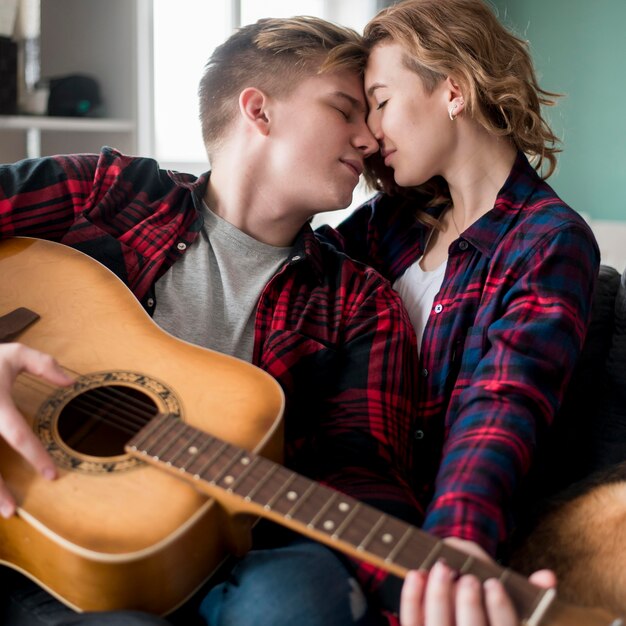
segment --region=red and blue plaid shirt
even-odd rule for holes
[[[419,498],[430,501],[423,528],[441,536],[453,536],[475,541],[494,555],[498,543],[506,539],[511,526],[514,495],[530,466],[538,443],[553,419],[582,346],[590,316],[591,301],[599,263],[599,252],[591,231],[579,215],[563,203],[549,186],[542,180],[521,153],[492,208],[450,245],[445,276],[425,329],[421,351],[418,388],[418,419],[425,424],[423,432],[415,431],[420,449],[416,465],[424,490]],[[350,216],[336,231],[324,226],[322,233],[353,257],[370,264],[393,282],[422,255],[429,229],[415,219],[415,203],[379,194]],[[429,211],[436,217],[441,207]]]
[[[295,242],[290,258],[265,287],[258,304],[253,362],[276,378],[286,393],[287,407],[285,418],[287,462],[294,469],[413,523],[421,524],[424,510],[417,500],[409,477],[414,475],[412,430],[419,427],[415,422],[416,339],[398,296],[377,272],[355,262],[317,238],[307,225]],[[117,273],[149,311],[155,307],[153,285],[196,239],[203,223],[198,208],[209,176],[196,177],[162,171],[153,160],[128,157],[106,147],[100,155],[72,155],[25,161],[0,168],[0,236],[28,236],[56,240],[87,253]],[[364,567],[361,578],[366,581],[372,572]]]

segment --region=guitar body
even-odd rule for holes
[[[11,520],[0,519],[0,562],[26,574],[65,603],[80,610],[138,609],[163,614],[173,610],[198,588],[229,552],[246,550],[250,523],[234,524],[221,507],[189,485],[124,453],[124,445],[155,413],[171,413],[193,427],[277,461],[281,459],[283,395],[278,383],[263,371],[239,360],[179,341],[160,329],[147,315],[130,291],[107,269],[85,255],[56,243],[18,237],[0,242],[0,317],[21,306],[41,316],[17,338],[22,343],[51,354],[78,379],[70,388],[54,388],[29,375],[20,375],[12,393],[17,405],[47,447],[59,468],[59,478],[51,482],[43,479],[5,443],[0,440],[0,473],[17,499],[18,513]],[[107,426],[110,416],[120,428]]]

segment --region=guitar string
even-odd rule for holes
[[[93,409],[103,408],[103,406],[97,403],[89,402],[89,398],[95,397],[100,398],[106,398],[108,402],[122,404],[124,408],[134,405],[135,414],[129,413],[127,417],[151,418],[154,414],[155,406],[138,398],[128,395],[112,386],[105,385],[105,386],[86,389],[84,393],[71,399],[72,402],[81,406],[87,406]],[[30,374],[23,373],[22,376],[32,379],[28,385],[23,381],[17,380],[22,384],[33,389],[37,386],[41,387],[48,392],[52,392],[65,389],[48,383]],[[139,420],[134,424],[140,425]],[[45,393],[43,390],[39,393]]]
[[[74,397],[71,402],[73,407],[86,408],[96,411],[104,408],[112,409],[114,415],[126,419],[125,425],[141,427],[155,415],[155,407],[150,404],[142,403],[131,397],[112,389],[105,388],[88,390],[90,395],[84,394]],[[40,387],[44,387],[45,391],[37,390],[41,393],[45,393],[51,390],[55,390],[55,387],[39,385]],[[37,383],[28,385],[24,381],[20,381],[27,387],[35,389]],[[97,402],[93,400],[100,400],[103,402]],[[106,400],[106,404],[102,403]]]
[[[129,421],[128,414],[108,409],[106,414],[101,414],[102,406],[82,401],[73,406],[76,415],[90,419],[94,422],[99,422],[126,434],[131,437],[138,433],[149,422],[152,415],[150,415],[146,421],[141,423]]]
[[[127,428],[127,432],[134,434],[149,422],[155,415],[158,410],[153,404],[144,402],[137,398],[127,395],[112,387],[106,386],[87,390],[90,396],[83,394],[73,398],[73,406],[87,415],[89,411],[101,411],[106,405],[107,411],[107,416],[91,415],[95,418],[122,429]],[[39,387],[48,392],[64,389],[48,383],[24,371],[20,376],[31,380],[29,385],[18,377],[17,382],[43,393]],[[96,400],[102,400],[102,404],[90,400],[89,398]]]

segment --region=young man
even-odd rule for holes
[[[115,271],[162,327],[182,339],[251,361],[274,376],[286,391],[286,464],[298,471],[417,524],[423,513],[411,489],[412,395],[416,348],[410,324],[395,293],[378,275],[317,241],[307,222],[315,213],[347,207],[367,156],[378,149],[367,127],[361,76],[363,59],[357,34],[313,18],[287,20],[264,20],[240,30],[213,53],[200,83],[201,120],[212,171],[196,180],[193,176],[161,171],[151,159],[128,157],[106,147],[99,155],[70,155],[26,161],[0,168],[0,225],[2,237],[18,235],[52,239],[85,252]],[[245,556],[233,571],[234,583],[227,582],[213,589],[200,610],[210,623],[324,624],[373,623],[376,618],[346,562],[317,543],[291,539]],[[8,401],[9,386],[5,384],[0,434],[40,471],[53,475],[55,466]],[[45,597],[49,612],[17,591],[12,598],[23,623],[65,623],[70,613]],[[41,358],[16,345],[3,349],[5,381],[14,379],[11,363]],[[71,617],[73,623],[132,622],[129,614]],[[14,499],[3,485],[0,492],[0,509],[5,517],[15,511]]]

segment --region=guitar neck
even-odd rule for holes
[[[146,425],[125,447],[129,453],[192,483],[200,490],[220,501],[237,502],[239,511],[267,518],[322,543],[402,577],[411,569],[429,569],[439,559],[445,559],[448,565],[462,573],[470,573],[482,580],[497,578],[504,584],[518,612],[530,626],[546,623],[557,625],[561,611],[553,590],[540,589],[512,571],[477,559],[451,547],[442,541],[404,522],[332,489],[299,475],[278,464],[211,436],[169,415],[159,415]],[[602,615],[602,621],[594,622],[589,621],[571,622],[571,611],[569,624],[598,624],[603,626],[614,623],[609,616]]]

